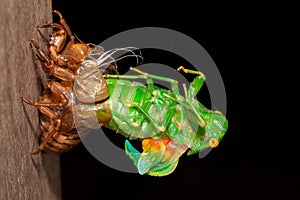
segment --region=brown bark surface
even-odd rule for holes
[[[33,39],[42,44],[41,38],[38,33],[36,26],[42,24],[46,24],[52,21],[51,0],[1,0],[0,3],[0,105],[0,199],[45,199],[49,200],[56,199],[61,199],[60,168],[58,155],[50,154],[40,154],[32,157],[30,153],[38,147],[39,127],[39,116],[37,108],[22,103],[21,96],[24,96],[31,100],[36,101],[41,93],[41,82],[39,74],[40,64],[34,55],[28,41]]]

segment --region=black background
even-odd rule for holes
[[[252,1],[248,3],[231,2],[221,3],[209,3],[189,4],[185,1],[167,3],[150,1],[98,1],[86,0],[75,3],[70,0],[53,0],[53,8],[61,12],[74,33],[83,41],[98,44],[105,39],[115,34],[132,28],[152,26],[173,29],[190,36],[205,48],[216,64],[221,74],[226,88],[227,98],[227,116],[229,123],[229,128],[219,147],[213,150],[209,155],[202,159],[198,159],[197,155],[190,157],[182,156],[176,169],[171,175],[164,177],[156,177],[144,176],[117,171],[101,163],[88,153],[83,144],[72,151],[61,156],[63,199],[90,199],[115,198],[119,196],[123,198],[156,199],[168,198],[173,199],[177,197],[185,198],[214,199],[220,198],[241,199],[258,199],[263,198],[272,199],[276,197],[300,199],[299,181],[299,152],[298,148],[299,128],[297,121],[299,113],[298,104],[298,74],[294,71],[299,65],[298,59],[299,49],[299,33],[296,29],[299,25],[299,6],[286,2],[276,0],[271,3],[264,1]],[[157,57],[157,51],[149,50],[147,54],[149,60],[175,66],[182,65],[183,60],[167,54]],[[201,98],[207,106],[210,102],[206,99],[207,95],[205,86]],[[121,136],[107,136],[116,143],[122,141]]]

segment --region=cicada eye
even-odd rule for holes
[[[216,138],[211,138],[209,141],[209,146],[212,148],[214,148],[218,146],[219,142]]]

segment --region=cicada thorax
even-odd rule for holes
[[[85,128],[96,129],[102,127],[110,121],[112,116],[109,104],[106,102],[110,95],[107,82],[103,76],[103,74],[110,70],[116,70],[116,64],[114,59],[108,55],[107,56],[102,53],[104,53],[103,49],[99,46],[94,45],[90,53],[81,64],[80,68],[77,71],[76,78],[74,81],[74,85],[73,90],[76,97],[77,103],[73,105],[74,118],[76,123],[76,127]]]
[[[57,65],[64,66],[68,69],[74,71],[72,72],[76,73],[76,71],[84,60],[88,55],[90,51],[90,47],[87,44],[83,43],[75,43],[74,41],[70,41],[62,51],[59,55],[58,57],[54,57],[52,53],[52,59],[55,59]]]
[[[109,93],[107,84],[97,64],[93,59],[87,58],[82,62],[81,66],[77,71],[76,80],[75,78],[74,85],[74,92],[78,100],[84,103],[93,103],[102,101],[108,98],[109,97]]]

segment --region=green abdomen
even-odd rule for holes
[[[138,82],[126,81],[128,80],[107,79],[107,81],[110,93],[110,98],[108,102],[110,104],[112,115],[112,120],[105,126],[118,132],[131,139],[152,137],[161,133],[160,127],[166,126],[172,115],[171,110],[174,109],[177,103],[169,99],[162,98],[163,93],[168,93],[168,90],[163,89],[155,90],[159,93],[154,94],[147,86]]]

